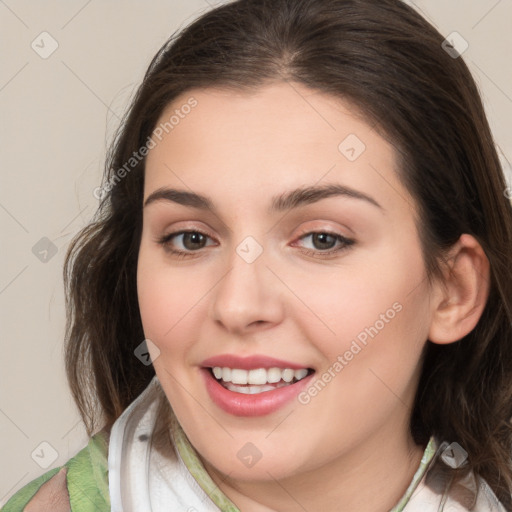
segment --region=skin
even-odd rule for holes
[[[420,356],[427,338],[436,343],[452,343],[474,329],[488,295],[488,262],[478,242],[464,234],[450,252],[444,278],[428,284],[417,230],[415,201],[397,179],[394,147],[369,126],[349,103],[293,83],[266,84],[253,94],[216,89],[199,89],[187,92],[166,108],[160,119],[164,121],[193,95],[199,104],[148,152],[145,174],[144,199],[161,187],[173,187],[209,196],[217,209],[204,211],[168,201],[156,201],[145,206],[137,274],[139,306],[145,334],[159,349],[153,353],[155,371],[182,427],[217,485],[244,512],[315,510],[338,510],[341,502],[345,512],[373,512],[390,510],[403,495],[419,465],[425,446],[416,446],[407,428],[421,368]],[[306,406],[294,400],[269,416],[242,418],[224,412],[210,399],[199,371],[202,361],[214,355],[231,353],[243,356],[260,353],[315,368],[317,378],[327,371],[363,329],[372,325],[397,302],[403,307]],[[302,185],[342,184],[372,197],[382,208],[356,198],[335,196],[286,212],[267,214],[270,198]],[[192,255],[180,260],[157,242],[160,236],[190,228],[208,235],[203,243],[177,235],[168,245]],[[248,235],[254,238],[264,251],[253,263],[247,263],[235,250]],[[355,134],[367,148],[352,162],[337,147],[349,134]],[[356,242],[328,258],[321,253],[344,246],[331,237],[323,245],[307,233],[333,232]],[[249,441],[261,452],[261,460],[247,468],[236,454]]]
[[[66,480],[67,468],[63,467],[58,473],[40,487],[38,491],[29,503],[25,507],[23,512],[68,512],[71,510],[69,494],[68,493]]]

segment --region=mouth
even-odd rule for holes
[[[200,368],[207,392],[213,402],[223,411],[231,415],[241,417],[252,417],[270,414],[292,403],[303,390],[311,383],[315,370],[297,363],[260,355],[254,355],[247,357],[241,357],[231,354],[224,354],[207,359],[201,363]]]
[[[208,369],[215,380],[223,387],[231,392],[249,395],[264,393],[292,385],[298,382],[312,374],[314,370],[310,368],[302,368],[298,369],[274,367],[268,368],[258,368],[249,370],[248,369],[215,366]]]

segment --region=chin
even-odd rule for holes
[[[242,444],[242,448],[233,450],[230,455],[226,457],[226,453],[222,454],[210,454],[204,466],[209,470],[212,466],[215,471],[229,476],[230,479],[243,482],[265,482],[284,479],[295,476],[300,472],[304,470],[303,457],[298,459],[296,455],[291,454],[288,456],[278,451],[277,447],[267,446],[260,450],[253,444],[249,442]],[[265,452],[270,452],[271,456],[265,456]],[[204,463],[206,459],[202,456]]]

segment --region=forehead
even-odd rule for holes
[[[396,174],[396,153],[394,147],[376,132],[355,107],[348,102],[301,85],[282,82],[268,85],[251,92],[222,89],[194,89],[181,95],[165,108],[157,123],[153,136],[155,147],[149,151],[146,163],[145,198],[158,187],[173,185],[212,193],[222,187],[224,193],[231,188],[239,191],[242,183],[246,192],[257,195],[259,190],[295,187],[300,184],[309,185],[325,180],[368,189],[380,188],[384,192],[406,196],[408,192],[400,187]]]
[[[167,140],[172,139],[175,143],[190,142],[190,134],[195,138],[202,137],[202,147],[216,146],[220,147],[229,142],[243,147],[246,152],[252,147],[257,151],[263,143],[267,153],[278,147],[285,149],[305,143],[308,147],[322,145],[338,155],[338,145],[344,136],[351,134],[356,135],[380,154],[387,153],[392,158],[392,149],[372,128],[373,123],[367,123],[359,109],[347,101],[296,83],[275,82],[251,91],[211,88],[190,90],[179,96],[163,110],[155,129]],[[293,154],[289,152],[288,157],[292,158]]]

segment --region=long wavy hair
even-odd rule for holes
[[[418,226],[428,277],[439,276],[444,254],[465,232],[473,235],[481,244],[490,263],[490,295],[477,327],[460,341],[442,346],[426,340],[421,376],[409,425],[416,443],[425,443],[431,435],[460,444],[469,454],[469,465],[454,471],[457,477],[471,469],[486,480],[506,507],[512,507],[512,207],[505,194],[506,182],[478,90],[462,57],[448,53],[443,46],[444,37],[417,12],[399,0],[237,0],[204,13],[181,32],[174,33],[153,58],[114,139],[107,158],[99,207],[93,219],[70,243],[64,266],[67,320],[65,346],[66,370],[70,388],[89,435],[100,429],[109,430],[126,407],[143,391],[155,374],[153,366],[143,364],[133,353],[144,339],[136,288],[137,259],[142,227],[142,207],[145,157],[131,162],[132,155],[146,145],[164,108],[180,94],[195,88],[220,87],[247,92],[274,81],[295,82],[350,102],[396,149],[399,164],[398,175],[417,203],[420,212]]]

